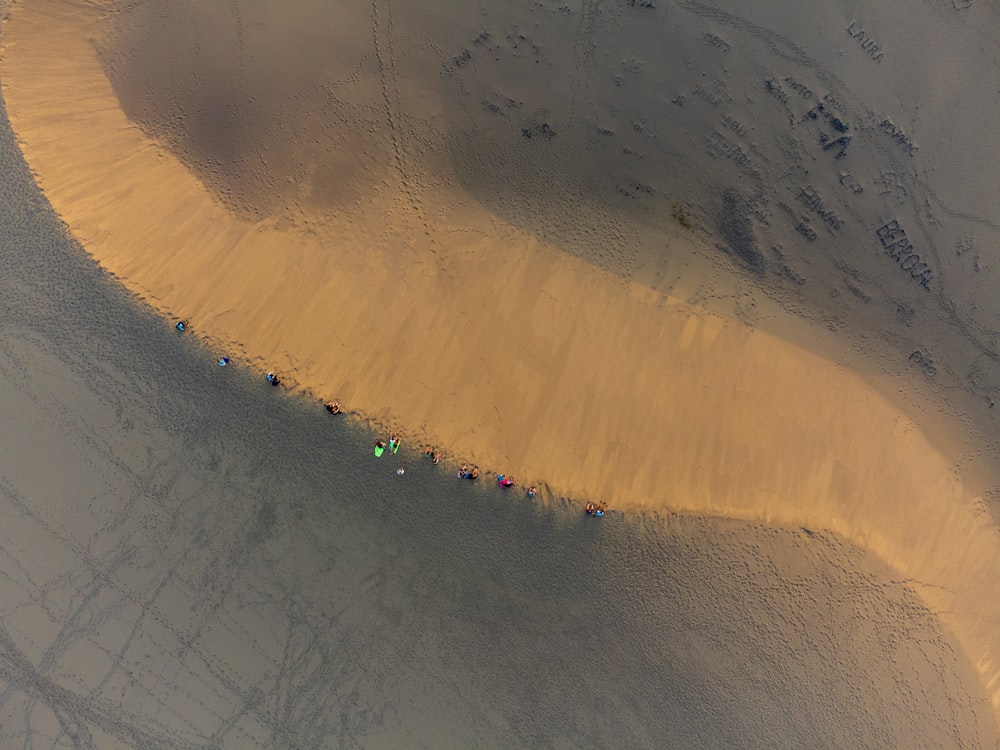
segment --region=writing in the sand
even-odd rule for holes
[[[862,193],[864,189],[856,177],[849,173],[842,173],[840,176],[840,184],[852,192],[856,194]]]
[[[782,79],[790,88],[798,93],[804,99],[811,99],[813,95],[812,90],[791,76],[786,76]]]
[[[768,78],[764,82],[765,89],[781,102],[787,104],[789,100],[789,96],[783,89],[778,82],[772,78]]]
[[[857,26],[853,20],[847,29],[847,33],[851,36],[862,50],[876,63],[880,64],[883,58],[884,52],[868,33],[861,28]]]
[[[933,378],[937,373],[937,368],[934,366],[932,357],[927,353],[920,350],[914,350],[907,360],[919,369],[928,377]]]
[[[879,124],[879,128],[890,136],[894,142],[898,144],[908,155],[913,156],[918,149],[907,134],[889,118],[885,118]]]
[[[934,277],[934,273],[926,262],[922,261],[919,255],[914,252],[913,246],[908,240],[906,233],[897,220],[892,219],[877,229],[876,233],[886,254],[892,259],[899,263],[899,267],[903,270],[909,272],[911,277],[917,280],[920,286],[929,291],[929,281]]]
[[[714,107],[717,107],[723,98],[723,92],[718,81],[710,90],[700,85],[694,89],[693,93],[703,99]]]
[[[835,95],[830,92],[826,92],[822,98],[824,102],[828,103],[831,106],[842,112],[846,112],[846,108],[840,100]]]
[[[703,40],[709,44],[725,52],[729,52],[730,46],[725,40],[714,34],[706,32],[703,36]]]
[[[802,116],[800,122],[814,121],[818,123],[825,123],[829,125],[836,131],[843,134],[847,133],[850,126],[839,117],[828,107],[823,102],[819,102]],[[825,152],[836,148],[835,158],[840,159],[846,154],[846,150],[852,140],[852,136],[848,135],[835,136],[822,131],[819,138]],[[802,86],[791,79],[797,86]]]
[[[820,133],[820,143],[823,144],[823,150],[828,151],[832,149],[837,148],[834,158],[839,159],[845,156],[847,148],[850,144],[852,140],[852,136],[843,136],[832,140],[826,133]]]
[[[749,155],[738,145],[727,139],[716,131],[711,131],[706,140],[706,149],[713,158],[726,158],[732,161],[745,172],[758,179],[760,174],[753,164]]]
[[[789,205],[779,200],[777,205],[786,213],[795,231],[803,236],[811,242],[817,240],[817,234],[811,226],[806,218],[798,216],[794,210]]]
[[[730,115],[725,115],[722,119],[723,124],[730,130],[741,137],[746,137],[748,130],[748,128]]]
[[[805,220],[801,220],[795,224],[795,231],[805,237],[811,242],[816,240],[818,235]]]
[[[796,194],[796,199],[820,218],[832,229],[836,231],[840,229],[843,223],[841,219],[831,210],[825,206],[820,196],[814,187],[810,186],[802,186]]]

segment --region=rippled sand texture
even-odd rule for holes
[[[886,5],[862,19],[844,6],[741,6],[739,14],[703,3],[462,4],[281,7],[269,4],[90,3],[56,0],[15,4],[4,30],[2,81],[12,123],[39,184],[74,234],[100,262],[166,314],[190,316],[221,350],[281,373],[320,396],[337,396],[359,414],[526,481],[545,481],[554,493],[611,500],[615,507],[690,510],[831,530],[872,550],[910,580],[963,644],[997,707],[1000,650],[997,540],[989,503],[997,435],[989,406],[999,384],[992,331],[997,315],[996,280],[986,248],[999,238],[989,215],[999,173],[978,148],[992,128],[975,71],[994,69],[996,17],[978,4]]]

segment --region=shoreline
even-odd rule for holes
[[[310,230],[283,230],[280,218],[252,223],[232,217],[184,166],[125,117],[93,51],[87,12],[72,19],[18,4],[5,25],[0,76],[12,123],[37,182],[80,243],[104,268],[166,318],[188,317],[207,347],[261,372],[274,369],[308,397],[337,399],[365,425],[397,430],[414,446],[430,443],[455,456],[458,448],[487,471],[504,470],[579,501],[607,499],[612,510],[700,514],[829,531],[868,550],[903,575],[925,584],[917,591],[962,645],[993,702],[994,718],[1000,709],[1000,637],[983,624],[1000,618],[995,526],[977,511],[982,491],[953,469],[965,449],[944,455],[919,426],[860,375],[803,348],[564,254],[477,206],[455,188],[425,193],[423,211],[440,210],[429,240],[409,236],[417,221],[403,197],[388,187],[354,216]],[[365,232],[365,217],[388,215],[375,232]]]

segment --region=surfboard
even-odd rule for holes
[[[383,454],[384,450],[384,446],[382,445],[376,445],[374,449],[374,455],[377,457],[381,457]]]
[[[392,445],[392,450],[393,454],[397,454],[400,446],[400,441],[396,440]]]

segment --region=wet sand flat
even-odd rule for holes
[[[544,483],[551,494],[605,500],[625,510],[698,512],[833,532],[869,550],[902,574],[955,634],[996,701],[996,533],[990,510],[995,436],[989,404],[998,383],[989,330],[993,304],[980,293],[996,286],[981,247],[996,233],[980,197],[991,189],[989,170],[976,170],[976,190],[949,172],[975,149],[953,146],[946,159],[916,145],[905,103],[922,69],[890,14],[861,19],[830,15],[829,25],[797,25],[761,10],[753,21],[701,3],[558,6],[546,3],[510,10],[443,6],[417,11],[376,3],[370,12],[328,15],[320,6],[283,20],[251,3],[236,18],[216,10],[65,2],[15,3],[4,29],[1,82],[21,148],[47,198],[90,254],[165,315],[191,317],[213,348],[261,371],[274,368],[316,397],[338,397],[364,420],[529,482]],[[943,141],[952,91],[942,85],[921,94],[935,116],[922,130],[925,144]],[[953,7],[943,13],[953,53],[971,22]],[[876,71],[894,81],[891,97],[871,82]],[[875,28],[897,43],[872,50]],[[956,70],[948,82],[972,85]],[[296,40],[301,51],[278,58]]]

